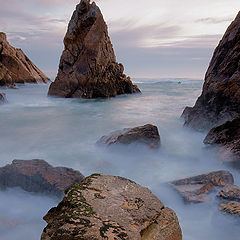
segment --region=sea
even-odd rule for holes
[[[123,95],[108,99],[66,99],[47,97],[48,85],[18,85],[18,89],[6,89],[0,90],[6,93],[8,103],[0,106],[0,167],[9,164],[15,159],[29,160],[34,159],[43,159],[54,166],[64,166],[78,170],[86,176],[95,173],[101,173],[125,177],[148,188],[168,207],[172,208],[177,214],[183,233],[183,240],[239,240],[239,219],[223,214],[218,210],[219,200],[215,197],[217,193],[212,193],[210,202],[195,204],[185,204],[180,195],[169,186],[168,182],[178,179],[219,170],[229,170],[234,176],[236,185],[240,184],[239,170],[234,169],[223,162],[217,147],[204,146],[203,142],[206,132],[200,133],[183,126],[184,122],[181,115],[186,106],[193,106],[202,89],[203,81],[194,79],[133,79],[141,90],[142,94]],[[0,191],[0,240],[39,240],[42,231],[46,224],[42,218],[50,208],[57,205],[60,199],[26,192],[18,188]],[[114,131],[143,125],[150,123],[158,127],[161,138],[161,149],[154,151],[133,145],[115,148],[99,147],[96,143],[101,137]]]

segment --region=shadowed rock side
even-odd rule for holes
[[[65,48],[60,59],[58,74],[54,82],[50,86],[48,94],[54,96],[69,98],[106,98],[113,97],[119,94],[132,93],[140,92],[137,86],[132,84],[130,78],[123,74],[124,68],[122,64],[117,63],[113,48],[109,37],[107,27],[100,10],[93,1],[91,5],[89,0],[81,0],[80,4],[77,5],[69,24],[67,32],[64,39],[64,44]]]
[[[214,191],[215,191],[217,187],[223,187],[228,184],[232,184],[235,182],[231,173],[227,171],[215,171],[217,172],[213,172],[206,174],[204,174],[174,181],[170,183],[173,187],[173,188],[177,190],[183,198],[185,202],[190,203],[190,202],[197,203],[209,201],[209,194]]]
[[[100,174],[95,174],[84,179],[81,183],[75,184],[68,189],[62,202],[56,207],[51,209],[43,219],[49,223],[42,233],[41,240],[75,240],[79,239],[86,240],[92,239],[93,240],[105,239],[126,240],[181,240],[182,236],[181,230],[175,213],[170,209],[163,206],[162,202],[155,197],[149,190],[129,180],[120,177],[116,177]]]
[[[157,127],[153,125],[149,124],[146,125],[137,127],[130,129],[124,129],[121,131],[117,131],[112,133],[108,136],[104,136],[96,143],[99,144],[104,144],[110,146],[110,145],[121,144],[127,145],[133,143],[140,143],[148,146],[153,149],[156,149],[160,147],[160,136]]]
[[[0,32],[0,86],[13,87],[17,83],[46,83],[51,80],[45,76],[31,61],[23,52],[21,49],[17,49],[13,47],[8,43],[7,38],[5,33]]]
[[[226,121],[234,119],[240,115],[240,11],[235,20],[231,23],[215,51],[206,74],[202,94],[198,99],[194,107],[187,107],[182,114],[185,120],[185,125],[198,130],[208,130],[217,125],[223,124]]]
[[[229,121],[225,123],[210,130],[210,131],[204,140],[204,144],[209,144],[225,146],[224,152],[227,157],[228,154],[230,158],[231,154],[234,160],[239,160],[240,158],[240,118],[238,118],[231,121]]]
[[[0,93],[0,105],[6,103],[7,102],[6,95],[5,93]]]
[[[81,181],[84,177],[81,173],[72,169],[63,167],[53,167],[43,160],[33,159],[35,160],[13,160],[11,164],[0,168],[0,189],[15,187],[20,187],[26,191],[30,192],[34,192],[47,194],[54,195],[61,197],[63,194],[65,189],[74,183]]]

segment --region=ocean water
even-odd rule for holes
[[[79,170],[86,176],[96,172],[126,177],[148,188],[167,206],[172,208],[178,216],[183,233],[183,240],[200,240],[204,239],[215,240],[239,240],[239,221],[233,217],[224,215],[218,211],[218,201],[213,193],[211,202],[207,203],[185,205],[178,194],[169,187],[166,182],[176,179],[218,170],[230,170],[234,176],[236,184],[240,184],[239,172],[222,163],[217,148],[207,147],[202,143],[206,133],[199,133],[184,127],[180,116],[185,106],[192,106],[201,92],[203,82],[199,80],[181,79],[165,79],[153,80],[135,79],[142,92],[141,94],[123,95],[109,99],[88,100],[80,99],[63,99],[47,97],[48,85],[23,85],[16,89],[2,90],[7,94],[8,104],[0,106],[0,154],[1,167],[15,159],[22,159],[26,160],[36,158],[45,160],[55,166],[65,166]],[[42,229],[46,225],[42,218],[49,209],[57,204],[57,199],[27,193],[19,189],[10,189],[0,193],[0,239],[6,240],[39,239]],[[154,124],[158,126],[161,137],[161,148],[155,152],[135,146],[120,147],[112,149],[96,146],[96,141],[102,136],[119,129],[133,127],[148,123]]]

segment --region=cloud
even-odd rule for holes
[[[233,20],[232,17],[224,18],[219,18],[207,17],[209,18],[204,18],[198,19],[194,22],[198,23],[202,23],[213,24],[217,24],[225,22],[229,22],[229,21]]]

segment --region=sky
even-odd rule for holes
[[[126,73],[134,78],[184,78],[203,79],[214,50],[229,25],[239,11],[239,0],[147,0],[96,0],[97,4],[100,8],[108,25],[110,35],[118,61],[124,64]],[[79,0],[0,0],[0,31],[7,32],[8,40],[14,47],[21,48],[36,65],[53,80],[56,75],[60,58],[63,48],[63,39],[66,32],[67,26],[76,5],[81,1]]]

